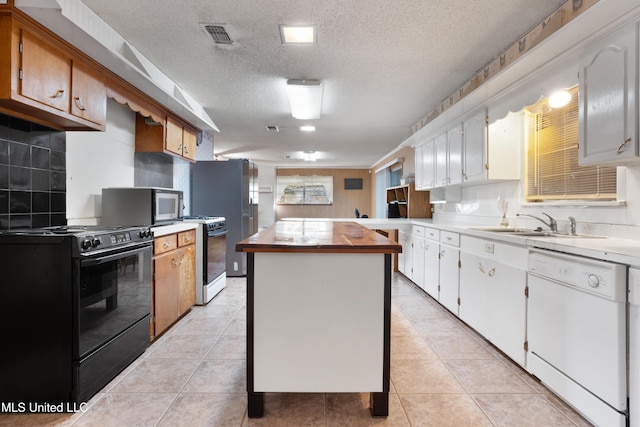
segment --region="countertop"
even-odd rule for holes
[[[236,244],[236,250],[242,252],[280,252],[333,253],[399,253],[402,249],[401,245],[353,221],[347,221],[315,219],[300,219],[294,220],[280,221],[271,226]]]
[[[640,241],[636,240],[604,237],[588,237],[584,236],[576,237],[567,236],[555,237],[520,236],[509,233],[494,232],[474,229],[474,227],[482,227],[482,225],[454,225],[435,222],[431,219],[377,218],[324,218],[315,220],[338,221],[351,221],[373,229],[396,229],[411,232],[411,225],[420,225],[482,238],[534,248],[540,248],[624,264],[640,268]],[[290,218],[286,221],[299,221],[299,218]]]
[[[193,230],[198,227],[198,223],[190,222],[177,222],[172,224],[155,226],[151,227],[154,237],[159,237],[184,231]]]

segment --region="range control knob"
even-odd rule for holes
[[[587,278],[587,282],[590,287],[595,288],[599,287],[600,281],[597,275],[593,274],[589,274]]]
[[[146,237],[146,230],[140,230],[138,234],[140,238],[142,238]]]
[[[91,241],[88,239],[84,239],[81,243],[81,248],[84,250],[86,250],[90,248],[91,246]]]
[[[91,246],[95,247],[94,248],[99,246],[101,243],[100,239],[96,237],[94,237],[91,241]]]

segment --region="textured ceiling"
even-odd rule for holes
[[[259,163],[285,167],[368,167],[393,150],[410,135],[411,127],[435,108],[485,64],[563,3],[559,0],[274,0],[266,1],[244,0],[82,0],[95,12],[202,105],[220,130],[214,137],[215,154],[232,158],[249,158]],[[286,79],[320,79],[324,85],[322,116],[319,120],[300,121],[291,117],[285,91]],[[313,46],[281,45],[278,24],[318,24],[318,44]],[[230,45],[215,45],[200,23],[224,24],[234,42]],[[313,150],[318,153],[318,162],[302,162],[302,151]],[[308,123],[317,126],[316,133],[301,133],[297,126]],[[267,132],[267,125],[279,126],[280,132]]]

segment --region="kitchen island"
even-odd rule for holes
[[[391,253],[401,252],[401,245],[354,222],[341,222],[309,220],[279,222],[238,243],[235,250],[247,253],[247,373],[248,415],[253,418],[263,417],[266,392],[370,392],[371,415],[387,417],[390,365]]]

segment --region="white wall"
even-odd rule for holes
[[[107,124],[105,132],[66,132],[67,152],[66,156],[67,170],[67,217],[69,225],[84,224],[92,225],[98,224],[101,213],[101,193],[103,187],[134,186],[135,112],[109,99],[107,106]]]

